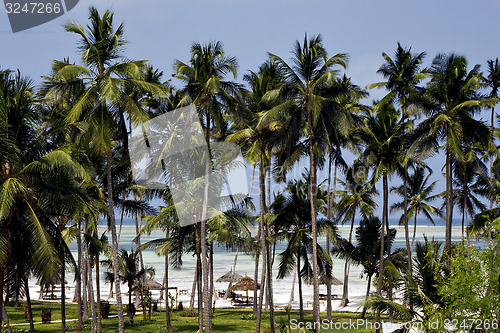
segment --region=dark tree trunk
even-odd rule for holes
[[[265,190],[265,179],[264,156],[264,147],[263,142],[260,142],[259,161],[259,205],[260,213],[259,217],[260,219],[259,223],[261,248],[262,261],[261,288],[259,296],[259,302],[257,310],[256,325],[256,333],[260,333],[261,322],[262,314],[263,298],[265,291],[267,265],[266,246],[266,241],[265,222],[264,218],[266,205]]]
[[[170,332],[174,329],[172,329],[170,314],[169,308],[168,304],[169,304],[168,290],[169,282],[168,284],[169,274],[169,256],[168,251],[166,251],[165,258],[165,291],[166,311],[166,319],[167,331]],[[169,236],[169,232],[168,227],[166,233],[166,237],[168,240]]]
[[[27,277],[24,281],[25,292],[26,294],[26,298],[28,309],[28,317],[30,325],[30,333],[35,333],[34,323],[32,310],[31,303],[29,288],[28,281]]]
[[[299,307],[300,321],[303,322],[304,318],[304,312],[303,299],[302,282],[300,272],[301,268],[300,267],[301,263],[300,258],[300,246],[297,255],[297,274],[298,282],[299,302]]]
[[[196,239],[196,243],[197,273],[196,275],[197,279],[197,297],[198,309],[197,307],[198,313],[198,321],[199,331],[203,333],[203,303],[202,268],[200,248],[200,228],[201,224],[198,223],[195,228],[196,232],[195,239]]]
[[[314,150],[315,143],[312,130],[312,116],[311,112],[308,112],[308,133],[309,145],[310,179],[310,203],[311,209],[312,243],[313,279],[313,321],[316,328],[316,332],[320,333],[320,318],[319,295],[319,280],[318,261],[317,238],[318,234],[317,225],[317,172],[315,155]]]
[[[378,282],[377,293],[382,296],[382,290],[384,265],[384,261],[385,227],[386,210],[384,209],[383,209],[383,217],[381,225],[380,236],[380,246],[379,269],[379,273]],[[379,333],[380,331],[381,324],[380,315],[380,311],[376,311],[376,317],[377,327],[376,332]],[[384,198],[386,194],[384,190]]]
[[[101,307],[100,286],[100,272],[99,253],[97,253],[96,256],[95,260],[96,276],[96,301],[97,305],[96,309],[97,313],[97,333],[101,333],[102,331],[102,316]]]
[[[118,333],[124,333],[124,327],[123,308],[121,296],[121,291],[119,277],[119,265],[118,252],[119,248],[116,230],[114,204],[113,194],[112,173],[111,167],[112,163],[112,154],[111,147],[107,154],[107,194],[109,213],[109,221],[111,230],[113,253],[113,259],[112,257],[113,266],[114,280],[116,297],[118,317]]]
[[[60,248],[62,260],[61,265],[62,263],[61,274],[61,332],[64,333],[66,332],[66,323],[65,302],[66,295],[65,290],[65,253],[64,244]]]
[[[367,300],[369,296],[371,284],[372,275],[368,275],[368,280],[366,293],[365,298],[365,300]],[[365,318],[366,310],[366,306],[363,306],[363,308],[362,312],[360,316],[361,319],[363,319]]]
[[[343,294],[341,304],[342,308],[343,307],[347,306],[349,302],[348,295],[348,283],[349,277],[350,263],[350,259],[346,258],[344,270],[344,275]],[[352,236],[354,225],[354,221],[355,215],[353,214],[351,222],[351,224],[349,236],[349,243],[353,242],[352,241]]]
[[[77,305],[78,317],[78,329],[83,329],[83,313],[82,294],[82,278],[81,274],[82,270],[82,254],[81,233],[82,235],[81,228],[81,219],[78,223],[78,232],[77,241],[78,257],[77,272],[75,272],[76,285],[75,289],[75,293]]]

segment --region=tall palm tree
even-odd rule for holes
[[[300,320],[304,319],[303,304],[302,279],[305,277],[307,281],[311,281],[311,260],[310,255],[312,251],[312,230],[309,197],[308,199],[309,192],[304,190],[308,187],[309,176],[303,173],[303,179],[293,181],[288,183],[285,193],[276,195],[271,207],[272,212],[276,215],[272,223],[278,232],[272,237],[278,240],[283,240],[287,242],[285,250],[279,254],[279,265],[278,280],[296,271],[298,283],[300,312]],[[320,274],[325,280],[331,277],[331,260],[327,252],[317,243],[320,255],[318,259],[319,265],[321,267]],[[335,225],[328,220],[320,219],[318,222],[318,228],[322,233],[327,234],[333,239],[337,238]],[[319,189],[317,207],[323,206],[326,202],[326,191]]]
[[[349,168],[346,173],[346,181],[338,180],[345,189],[337,191],[336,194],[339,198],[339,200],[334,207],[343,224],[347,222],[351,224],[348,238],[348,242],[352,243],[352,235],[354,227],[354,222],[358,209],[364,219],[365,219],[373,215],[373,210],[377,205],[374,199],[374,196],[378,195],[373,184],[366,181],[367,175],[363,177],[356,177],[353,173],[353,169]],[[344,272],[343,297],[342,297],[341,306],[347,306],[348,302],[348,286],[349,264],[349,259],[346,257]]]
[[[176,77],[185,82],[184,92],[186,96],[197,108],[205,134],[205,138],[208,146],[209,154],[211,149],[210,144],[212,138],[220,137],[225,134],[227,125],[223,115],[230,112],[234,106],[235,100],[233,96],[238,92],[240,86],[233,82],[224,80],[226,76],[231,74],[236,78],[237,70],[237,61],[235,57],[226,56],[221,42],[215,42],[204,45],[195,42],[191,48],[191,58],[188,64],[177,60],[174,65]],[[199,224],[200,249],[202,260],[203,295],[205,326],[205,332],[211,332],[210,322],[211,294],[209,290],[208,270],[206,237],[207,233],[206,228],[207,204],[205,203],[202,208],[200,226]],[[205,181],[204,200],[208,200],[208,176],[211,171],[210,166],[211,156],[205,156]],[[200,322],[200,333],[203,329]]]
[[[109,224],[110,225],[113,251],[113,265],[118,311],[118,329],[120,333],[124,331],[123,311],[118,270],[118,243],[115,219],[115,207],[113,195],[112,166],[114,140],[119,139],[117,131],[123,128],[126,113],[132,123],[148,120],[147,114],[142,108],[139,101],[135,99],[127,92],[131,90],[149,91],[155,94],[160,95],[164,93],[164,87],[143,80],[145,61],[132,61],[119,59],[125,42],[123,38],[124,28],[122,23],[114,30],[113,13],[108,10],[101,16],[95,7],[90,7],[89,12],[90,23],[86,28],[78,23],[68,23],[65,27],[66,31],[77,34],[80,38],[78,47],[83,65],[72,64],[68,61],[55,61],[53,65],[53,77],[52,94],[57,95],[76,85],[83,84],[85,88],[83,92],[71,106],[65,117],[65,123],[82,123],[87,130],[85,134],[90,138],[89,145],[93,152],[106,158],[106,184]]]
[[[319,282],[317,236],[318,232],[317,227],[317,164],[324,150],[320,147],[326,143],[324,129],[321,119],[326,119],[337,122],[338,128],[347,131],[347,118],[337,114],[334,99],[328,96],[328,88],[333,85],[339,71],[332,68],[336,66],[345,67],[347,58],[346,54],[339,54],[329,57],[323,45],[321,35],[315,36],[308,39],[306,34],[302,46],[298,40],[292,52],[294,56],[292,66],[278,56],[270,54],[271,59],[277,62],[284,72],[285,78],[285,83],[281,93],[289,99],[273,109],[276,113],[286,110],[289,116],[289,120],[285,128],[287,135],[285,142],[278,158],[278,164],[286,169],[285,160],[293,161],[289,165],[299,159],[302,151],[309,155],[310,184],[309,189],[310,193],[311,217],[313,245],[313,320],[317,326],[320,321],[319,298]],[[328,113],[330,117],[321,117],[321,113]],[[346,120],[342,123],[339,119]]]
[[[272,272],[271,257],[268,253],[268,245],[266,241],[267,230],[265,224],[266,205],[265,188],[265,182],[266,166],[270,165],[271,154],[276,141],[283,135],[280,131],[282,127],[279,116],[274,115],[273,120],[269,115],[271,110],[280,100],[268,97],[283,85],[283,74],[275,62],[268,61],[261,65],[257,73],[251,71],[243,77],[250,85],[251,89],[247,97],[247,110],[246,117],[235,119],[236,131],[227,137],[226,141],[242,143],[245,151],[244,155],[250,163],[259,164],[259,206],[260,212],[259,217],[260,253],[262,257],[262,278],[261,288],[267,287],[269,298],[272,304]],[[256,332],[260,332],[263,292],[261,292],[257,308]],[[271,305],[270,309],[271,313],[270,318],[272,331],[274,326],[274,310]],[[257,281],[253,293],[257,295]],[[267,277],[263,279],[268,271]],[[255,259],[258,260],[258,254]]]
[[[464,161],[465,159],[462,149],[462,141],[471,144],[481,143],[484,148],[489,141],[488,128],[484,123],[473,117],[480,111],[481,107],[493,105],[494,99],[482,99],[477,90],[481,85],[482,78],[479,65],[474,66],[472,70],[468,71],[465,57],[453,54],[447,55],[439,54],[434,59],[429,72],[431,80],[428,82],[422,105],[428,118],[420,123],[416,132],[416,142],[421,150],[437,149],[438,145],[442,143],[444,148],[445,156],[446,193],[445,201],[446,213],[445,248],[448,252],[451,248],[453,197],[453,181],[452,161]]]
[[[415,105],[411,103],[412,97],[421,93],[423,88],[418,85],[427,74],[425,69],[421,71],[421,66],[426,54],[425,51],[414,55],[411,51],[411,48],[403,48],[398,42],[394,57],[392,58],[384,52],[382,53],[385,63],[381,66],[377,72],[383,75],[387,81],[374,84],[368,88],[379,87],[385,87],[390,93],[383,99],[388,101],[397,102],[405,115],[409,116],[413,115],[417,116]],[[409,233],[407,215],[408,203],[405,198],[403,205],[403,224],[405,228],[405,236],[408,259],[409,270],[411,273],[412,260],[411,249],[409,239]],[[406,178],[409,159],[414,153],[408,151],[408,149],[403,149],[400,154],[401,160],[399,173],[403,179],[403,187],[406,192],[407,182]]]
[[[384,235],[385,229],[389,230],[388,216],[389,212],[388,207],[389,176],[395,171],[400,161],[399,157],[405,146],[406,134],[408,130],[412,128],[412,122],[391,104],[382,101],[375,105],[372,111],[368,112],[365,116],[365,126],[359,129],[357,133],[360,143],[364,148],[358,160],[364,165],[373,169],[373,182],[377,181],[382,177],[383,195],[382,220],[383,226],[381,229],[381,240],[385,239]],[[381,294],[382,290],[383,266],[384,252],[390,253],[390,243],[388,241],[386,250],[383,245],[381,246],[380,259],[381,263],[379,272],[378,293]],[[392,285],[389,289],[388,297],[392,300]]]
[[[428,184],[431,173],[425,175],[425,168],[421,166],[417,166],[414,170],[413,174],[407,176],[407,180],[408,185],[406,193],[408,203],[407,218],[408,220],[413,217],[414,221],[413,236],[412,235],[411,248],[413,249],[416,234],[418,213],[422,212],[427,219],[434,225],[433,215],[442,216],[441,209],[431,205],[432,202],[436,200],[441,196],[440,194],[432,195],[434,189],[437,181]],[[391,194],[396,194],[401,197],[405,197],[405,191],[403,186],[391,187]],[[390,211],[391,213],[403,210],[404,202],[398,202],[391,205]]]

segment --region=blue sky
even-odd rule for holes
[[[382,63],[382,51],[392,55],[398,41],[405,47],[411,46],[414,52],[427,51],[426,66],[436,54],[454,52],[468,57],[470,67],[477,62],[484,70],[487,60],[500,56],[500,21],[498,17],[500,2],[496,0],[470,1],[457,1],[345,0],[341,1],[297,0],[253,0],[176,0],[112,1],[108,0],[90,1],[80,0],[79,4],[64,16],[38,27],[15,34],[11,32],[6,13],[0,10],[0,37],[2,48],[0,55],[0,69],[20,69],[23,74],[31,76],[36,83],[41,83],[41,76],[49,74],[52,60],[68,57],[73,61],[79,61],[76,49],[77,36],[64,32],[63,23],[75,20],[85,25],[88,15],[88,6],[95,5],[101,12],[110,7],[115,13],[116,24],[124,20],[126,38],[129,42],[123,55],[131,59],[149,59],[152,65],[164,72],[164,79],[172,74],[172,65],[175,59],[188,61],[190,45],[195,41],[203,43],[218,40],[224,43],[226,53],[237,57],[239,62],[239,82],[248,70],[254,70],[267,59],[267,51],[288,59],[295,39],[302,40],[306,31],[309,35],[321,33],[328,54],[348,53],[350,61],[346,71],[354,83],[362,86],[382,80],[376,71]],[[429,162],[435,170],[434,179],[442,179],[440,169],[443,164],[442,157],[438,155]],[[370,99],[381,98],[385,92],[381,90],[371,91]],[[482,118],[488,119],[487,112]]]

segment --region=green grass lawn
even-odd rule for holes
[[[213,332],[239,332],[246,333],[255,331],[255,320],[252,316],[252,309],[216,309],[213,321]],[[136,315],[134,326],[129,323],[128,317],[125,318],[125,332],[161,333],[166,332],[165,313],[154,313],[151,321],[143,321],[142,314]],[[343,312],[333,314],[333,323],[337,325],[337,330],[333,325],[331,329],[322,329],[322,332],[370,332],[375,330],[365,326],[355,329],[347,327],[349,322],[357,322],[359,315],[355,313]],[[175,332],[198,332],[197,317],[189,317],[180,312],[174,312],[172,324]],[[11,324],[27,324],[16,326],[14,332],[27,332],[29,328],[28,322],[24,316],[23,303],[17,308],[11,305],[7,305],[7,313]],[[42,307],[49,307],[52,311],[52,320],[60,320],[60,305],[56,303],[40,302],[33,302],[33,313],[35,322],[41,322]],[[60,332],[60,322],[51,324],[36,324],[34,329],[38,332]],[[117,318],[103,319],[103,332],[116,332],[117,324]],[[283,310],[276,310],[276,322],[278,326],[288,322],[288,314]],[[76,304],[68,304],[66,309],[67,319],[75,319],[77,312]],[[67,328],[68,332],[77,332],[77,321],[67,321]],[[269,331],[269,315],[265,312],[262,327],[263,332]],[[290,317],[298,322],[299,316],[298,311],[293,310]],[[305,322],[312,322],[312,313],[306,311]],[[82,332],[90,332],[90,322],[87,322]],[[112,306],[110,315],[116,315],[116,307]],[[374,322],[373,317],[368,315],[368,322]],[[292,332],[301,332],[297,326]],[[346,324],[340,329],[341,322]]]

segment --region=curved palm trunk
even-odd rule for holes
[[[227,300],[231,291],[232,283],[233,283],[234,275],[236,267],[238,257],[240,248],[238,246],[234,261],[232,272],[231,281],[230,281],[227,289],[224,295],[224,300]],[[256,293],[254,293],[254,304],[256,303],[255,300]],[[254,281],[256,281],[255,279]]]
[[[3,297],[4,291],[4,267],[0,267],[0,313],[0,327],[4,326],[3,325],[3,315],[4,301]]]
[[[28,315],[30,326],[30,333],[35,333],[34,323],[30,295],[28,283],[28,281],[27,277],[24,281],[25,292],[26,294],[26,299],[28,307]]]
[[[413,249],[414,243],[416,236],[417,225],[417,221],[418,207],[415,207],[414,225],[413,236],[411,246],[412,250]]]
[[[372,275],[369,275],[368,278],[367,288],[365,298],[365,300],[367,300],[369,296],[370,290],[371,285]],[[365,318],[366,310],[366,306],[363,306],[363,309],[361,315],[360,313],[360,318],[363,319]]]
[[[312,116],[310,110],[308,113],[308,130],[309,148],[310,170],[310,196],[311,214],[312,236],[313,245],[312,243],[313,279],[313,321],[316,328],[316,332],[320,333],[320,319],[319,296],[319,280],[318,261],[317,238],[318,231],[317,228],[317,171],[314,150],[314,140],[312,130]]]
[[[344,275],[343,294],[341,304],[342,308],[343,307],[347,306],[349,302],[348,297],[348,279],[350,266],[350,262],[349,258],[346,258],[344,270]],[[351,222],[351,224],[349,236],[349,243],[353,242],[352,241],[352,236],[354,224],[354,219],[355,215],[353,214]]]
[[[190,299],[189,312],[190,314],[194,314],[194,302],[195,294],[197,289],[198,273],[198,260],[196,263],[195,269],[194,276],[191,293]]]
[[[265,291],[267,263],[266,248],[266,237],[264,216],[266,204],[265,191],[265,170],[263,161],[264,159],[264,146],[262,142],[260,143],[259,160],[259,194],[260,222],[259,224],[260,232],[261,250],[262,260],[261,291],[259,295],[259,302],[257,310],[256,327],[256,333],[260,333],[260,331],[262,312],[263,298]]]
[[[119,277],[118,243],[115,221],[114,202],[113,195],[112,172],[111,168],[112,160],[112,154],[111,147],[107,154],[107,184],[109,215],[109,219],[111,231],[113,250],[112,248],[113,256],[112,260],[113,262],[113,268],[115,289],[117,306],[118,318],[118,333],[124,333],[124,325],[123,308],[121,296],[121,291]]]

